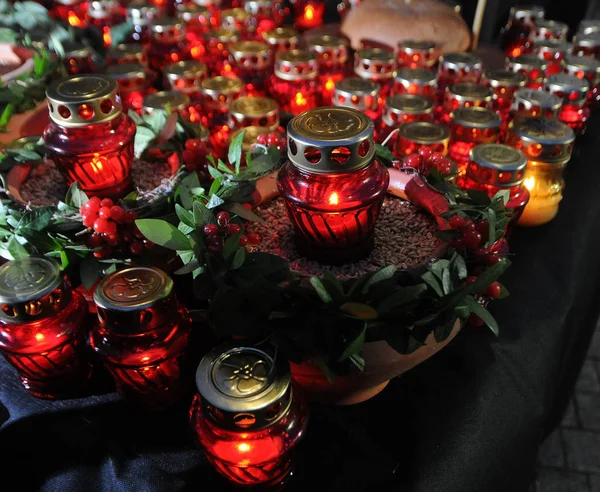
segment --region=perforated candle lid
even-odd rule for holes
[[[152,21],[149,25],[152,33],[158,35],[163,35],[167,38],[178,38],[183,36],[183,26],[182,22],[178,19],[174,18],[159,18]]]
[[[587,80],[581,79],[573,75],[565,74],[554,74],[547,78],[544,85],[544,89],[548,92],[562,98],[564,104],[574,103],[581,103],[586,100],[589,84]]]
[[[201,89],[203,93],[215,96],[222,94],[240,93],[243,87],[243,81],[236,77],[215,76],[206,79],[201,82]]]
[[[355,53],[354,68],[356,75],[363,78],[369,78],[375,80],[392,78],[394,76],[395,62],[394,51],[380,48],[368,48],[359,50]]]
[[[534,55],[530,54],[526,54],[515,58],[508,58],[506,62],[506,68],[515,72],[523,72],[532,77],[531,71],[537,71],[540,73],[534,73],[532,78],[543,78],[544,74],[548,67],[547,61],[541,59]]]
[[[206,76],[207,70],[206,65],[198,61],[192,60],[188,60],[186,61],[182,61],[168,65],[163,69],[163,73],[170,86],[174,89],[186,92],[189,91],[195,91],[199,89],[202,79]]]
[[[298,50],[294,49],[278,53],[275,60],[274,74],[281,79],[290,81],[297,80],[307,80],[316,78],[318,71],[316,58],[315,54],[307,50]]]
[[[128,79],[146,79],[146,69],[142,64],[138,63],[121,63],[123,64],[118,64],[107,67],[106,74],[117,80]]]
[[[237,119],[268,117],[278,113],[278,105],[274,99],[265,97],[240,97],[232,102],[229,109],[231,114]]]
[[[248,69],[263,70],[269,68],[272,63],[272,52],[270,47],[267,43],[260,41],[242,41],[229,44],[229,53],[237,65],[243,68]]]
[[[538,41],[551,38],[560,39],[566,39],[568,31],[568,25],[562,22],[551,20],[541,19],[537,21],[536,20],[535,29],[531,36],[534,41]]]
[[[400,137],[421,145],[431,145],[439,143],[447,143],[450,137],[450,132],[446,126],[434,123],[421,121],[416,121],[400,126],[399,131]]]
[[[555,119],[528,117],[519,117],[509,124],[509,134],[507,143],[518,148],[530,159],[543,162],[551,162],[562,163],[570,158],[575,135],[573,130],[565,124]]]
[[[308,37],[306,42],[309,48],[316,53],[320,63],[342,64],[346,63],[348,56],[348,48],[349,44],[348,40],[340,36],[332,34],[321,34]]]
[[[494,88],[503,87],[507,88],[524,87],[527,81],[527,77],[523,73],[502,69],[498,69],[496,70],[486,71],[484,77],[490,87]]]
[[[544,112],[549,111],[556,114],[562,105],[562,100],[557,96],[544,91],[537,90],[529,88],[521,88],[516,91],[511,109],[517,113],[524,111],[538,110]]]
[[[510,12],[510,17],[516,19],[530,18],[543,19],[544,17],[544,9],[542,6],[532,5],[530,6],[519,6],[511,7]]]
[[[469,128],[478,128],[483,129],[500,127],[501,123],[501,119],[496,112],[486,108],[476,107],[460,107],[452,112],[451,117],[453,122],[459,125]]]
[[[151,20],[155,18],[158,14],[158,10],[156,6],[150,3],[144,2],[132,2],[126,6],[126,15],[132,24],[141,26],[149,24]]]
[[[360,110],[369,110],[376,109],[378,105],[379,86],[374,82],[370,80],[357,77],[347,77],[335,83],[334,90],[333,105],[338,106],[349,107]]]
[[[387,98],[385,102],[385,108],[389,110],[392,113],[421,114],[429,114],[433,109],[433,102],[425,97],[409,94],[397,94]]]
[[[299,168],[312,173],[344,173],[353,171],[369,165],[375,153],[375,146],[373,140],[374,124],[372,120],[363,113],[355,109],[342,107],[322,107],[305,111],[291,120],[287,127],[288,141],[288,157],[293,164]]]
[[[167,108],[171,111],[179,111],[184,109],[191,103],[189,98],[184,92],[173,90],[162,91],[146,95],[143,100],[143,110],[149,113],[156,110],[166,110]]]
[[[492,98],[492,92],[490,88],[482,85],[470,82],[459,82],[446,88],[447,95],[450,95],[454,99],[462,103],[469,101],[482,101],[489,102]]]
[[[395,81],[404,85],[413,83],[420,85],[434,85],[438,75],[432,70],[424,68],[417,68],[403,67],[396,70]]]
[[[470,152],[469,159],[470,161],[467,167],[467,175],[472,179],[483,184],[502,187],[508,187],[517,185],[522,182],[527,160],[524,154],[519,150],[504,144],[487,143],[475,146]]]
[[[181,4],[177,6],[177,12],[180,19],[187,23],[195,22],[196,21],[200,21],[208,23],[210,18],[214,15],[208,7],[201,6],[194,3],[190,3],[188,4]]]
[[[432,52],[439,48],[439,46],[436,42],[428,40],[402,40],[398,42],[398,48],[403,51],[409,54],[416,52]]]
[[[564,68],[566,73],[576,76],[580,78],[585,78],[593,82],[600,78],[600,61],[588,56],[578,56],[568,55],[565,59]]]
[[[476,70],[477,69],[481,70],[483,64],[481,58],[466,52],[453,52],[444,54],[440,59],[440,69],[447,70],[454,69],[452,70],[458,71],[466,69]]]
[[[206,37],[224,43],[230,43],[235,42],[239,39],[238,34],[235,30],[221,27],[211,30],[207,32]]]
[[[263,40],[272,46],[276,46],[282,49],[291,49],[296,48],[299,44],[300,40],[298,31],[290,27],[278,27],[270,30],[263,31],[262,36]]]
[[[134,60],[145,65],[146,63],[146,56],[144,47],[140,44],[134,43],[123,43],[109,49],[107,53],[107,58],[114,61],[112,63],[122,63],[124,59],[133,61]]]

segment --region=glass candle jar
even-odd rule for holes
[[[374,124],[366,115],[354,109],[338,107],[326,107],[309,110],[295,117],[288,125],[288,160],[279,171],[277,183],[295,232],[296,244],[300,254],[309,258],[328,263],[344,263],[356,261],[368,255],[374,244],[374,229],[389,183],[389,176],[386,168],[375,156],[375,145],[373,140]]]
[[[415,121],[431,121],[433,118],[433,102],[425,97],[408,94],[400,94],[387,97],[380,122],[376,122],[375,141],[378,143],[385,141],[392,131],[407,123]]]
[[[568,27],[566,23],[550,20],[541,19],[536,21],[535,28],[531,34],[531,38],[534,43],[535,44],[541,41],[546,40],[567,41]]]
[[[229,57],[232,73],[243,81],[245,85],[245,92],[250,96],[264,96],[269,92],[266,84],[273,71],[273,54],[270,48],[266,43],[259,41],[240,41],[242,42],[232,43],[229,47]],[[227,75],[224,71],[221,75]]]
[[[448,151],[450,136],[450,131],[446,126],[434,123],[421,121],[422,122],[413,122],[400,126],[398,136],[396,151],[396,155],[401,159],[413,153],[417,153],[420,148],[424,146],[430,147],[432,151],[447,155]]]
[[[506,69],[513,72],[524,74],[527,78],[526,87],[534,89],[540,89],[542,88],[548,66],[547,62],[536,57],[536,56],[532,54],[530,55],[523,55],[517,58],[510,58],[506,60]]]
[[[242,8],[236,8],[226,9],[221,11],[221,27],[227,29],[232,30],[239,33],[241,39],[246,40],[253,40],[256,34],[254,22],[251,14],[247,12]]]
[[[159,73],[166,66],[176,62],[188,59],[191,56],[186,42],[184,29],[182,22],[176,19],[168,18],[160,18],[150,23],[150,41],[148,49],[148,55],[150,67]]]
[[[444,98],[446,87],[459,82],[468,82],[479,83],[482,75],[482,60],[478,57],[469,53],[457,52],[459,53],[447,53],[441,56],[438,68],[438,100],[441,105]]]
[[[113,377],[118,392],[124,400],[142,408],[156,410],[171,406],[187,395],[186,362],[191,323],[188,312],[176,299],[171,278],[158,268],[138,266],[118,271],[103,278],[94,291],[94,301],[97,307],[98,323],[90,332],[90,346],[98,358]]]
[[[244,10],[250,14],[252,18],[253,31],[256,33],[256,39],[262,40],[264,32],[272,30],[282,25],[285,17],[285,9],[281,0],[243,0]]]
[[[142,65],[147,68],[148,66],[148,62],[145,48],[141,44],[131,43],[123,43],[125,44],[120,44],[108,50],[106,60],[108,65],[137,63]]]
[[[517,222],[529,200],[529,192],[523,183],[527,159],[521,151],[510,146],[502,144],[481,144],[474,147],[471,151],[465,175],[457,178],[457,185],[466,190],[474,190],[486,192],[490,198],[496,195],[500,190],[508,190],[510,194],[506,207],[513,210],[506,214],[511,218],[506,228],[507,236]]]
[[[571,45],[565,42],[550,40],[546,40],[536,43],[534,51],[535,55],[539,58],[547,62],[546,76],[562,72],[564,60],[571,50]]]
[[[439,61],[441,55],[441,51],[439,45],[433,41],[421,40],[403,40],[398,43],[396,56],[397,68],[405,67],[413,69],[419,68],[432,69],[436,67]]]
[[[414,68],[402,67],[397,70],[395,77],[394,94],[410,94],[425,97],[435,101],[436,93],[436,88],[437,74],[432,70],[424,68]]]
[[[486,108],[491,107],[493,91],[488,87],[470,82],[461,82],[452,85],[446,88],[446,93],[442,109],[443,111],[439,118],[441,122],[448,124],[450,120],[451,113],[460,107],[479,107]]]
[[[127,40],[128,42],[146,44],[149,42],[149,24],[158,17],[158,9],[154,4],[141,1],[135,1],[128,4],[125,8],[127,21],[132,25],[132,31]]]
[[[10,364],[14,366],[25,389],[35,397],[54,399],[74,396],[83,388],[91,373],[91,366],[86,356],[85,339],[87,335],[87,304],[82,295],[72,289],[64,280],[56,262],[43,257],[25,257],[5,263],[0,268],[0,352]]]
[[[323,24],[326,7],[326,2],[323,0],[289,0],[292,6],[294,21],[294,26],[302,31],[321,26]]]
[[[336,84],[348,75],[350,71],[348,65],[349,58],[348,53],[349,47],[348,40],[340,36],[329,34],[322,34],[308,37],[306,41],[308,48],[316,54],[319,74],[319,82],[322,92],[322,102],[324,106],[332,104],[333,97]]]
[[[230,7],[225,6],[222,0],[190,0],[192,4],[205,8],[209,10],[213,16],[220,17],[220,12],[225,9]],[[214,28],[218,27],[218,25],[215,25]]]
[[[52,17],[63,21],[73,27],[80,28],[84,28],[87,26],[86,15],[88,7],[88,0],[55,0],[51,13]]]
[[[574,40],[572,49],[573,55],[578,56],[588,56],[596,58],[600,58],[600,32],[596,32],[588,34],[577,36]]]
[[[530,36],[535,27],[536,23],[544,18],[544,9],[540,6],[531,6],[529,7],[511,7],[507,25],[501,31],[501,48],[507,56],[513,57],[517,57],[523,54],[531,52],[532,44]]]
[[[138,63],[127,63],[125,64],[112,65],[107,68],[106,74],[117,81],[121,98],[122,107],[125,112],[131,110],[141,114],[144,97],[153,90],[147,77],[145,67]]]
[[[190,424],[195,440],[210,462],[220,474],[236,485],[248,487],[265,487],[275,490],[281,490],[294,470],[294,449],[305,432],[308,421],[308,409],[297,388],[293,387],[288,364],[280,357],[277,361],[267,353],[257,348],[220,346],[205,355],[197,369],[196,382],[198,393],[193,400],[190,411]]]
[[[96,70],[92,58],[90,49],[82,43],[70,42],[64,41],[63,46],[64,52],[65,54],[62,62],[65,67],[68,74],[73,75],[92,73]]]
[[[524,153],[528,160],[523,183],[530,193],[530,199],[519,219],[519,225],[532,226],[537,226],[551,221],[558,212],[564,186],[563,172],[570,158],[575,137],[573,130],[566,125],[554,119],[523,117],[511,123],[507,139],[507,144],[519,149]]]
[[[459,107],[451,115],[451,136],[449,146],[449,157],[455,161],[461,174],[464,174],[465,169],[469,159],[470,150],[478,144],[489,143],[498,143],[501,133],[501,118],[495,112],[490,109],[478,107]]]
[[[177,90],[170,90],[166,91],[161,91],[146,95],[143,100],[142,111],[144,113],[150,114],[155,111],[176,112],[184,119],[193,123],[200,123],[200,117],[201,107],[199,103],[193,104],[185,93]]]
[[[123,197],[129,190],[131,185],[130,174],[133,158],[134,137],[136,129],[132,120],[123,112],[116,81],[106,76],[92,74],[55,81],[46,90],[49,107],[50,123],[44,131],[44,140],[49,156],[69,185],[77,181],[88,196],[113,197]]]
[[[600,32],[600,20],[596,19],[582,19],[579,24],[575,36],[581,35],[585,35],[593,33]]]
[[[590,110],[586,105],[589,86],[587,81],[568,74],[556,74],[547,78],[544,87],[545,91],[555,95],[562,99],[562,105],[558,115],[558,119],[573,129],[576,135],[582,134],[585,130],[590,114]]]
[[[218,12],[214,13],[206,7],[200,6],[194,3],[179,4],[177,13],[184,26],[186,39],[189,44],[190,57],[195,60],[202,60],[206,57],[205,34],[212,29],[217,28],[220,24],[220,20]]]
[[[280,123],[279,110],[277,103],[274,99],[265,97],[239,97],[231,102],[229,106],[229,126],[236,129],[251,126],[258,126],[267,128],[273,132],[278,128]]]
[[[379,95],[379,86],[373,81],[356,77],[349,77],[343,79],[335,84],[334,96],[332,102],[334,106],[353,108],[364,113],[373,121],[377,121],[381,115],[382,109],[382,101]]]
[[[164,86],[169,89],[180,91],[186,94],[189,98],[193,105],[200,103],[201,97],[200,89],[202,81],[206,78],[207,68],[204,64],[194,60],[189,60],[172,64],[165,67],[163,71],[164,79]],[[202,111],[199,104],[196,109],[197,111],[196,117],[189,120],[193,122],[199,122]]]
[[[382,99],[384,99],[391,94],[394,84],[395,57],[392,50],[377,48],[359,49],[355,54],[354,61],[354,74],[360,77],[374,82],[380,86],[379,94]]]
[[[273,52],[285,51],[299,48],[300,44],[300,39],[298,31],[290,27],[278,27],[273,29],[267,30],[262,33],[262,38],[271,48]]]
[[[221,28],[209,31],[205,36],[205,42],[204,44],[206,51],[205,57],[201,60],[207,65],[210,74],[214,76],[223,73],[231,75],[232,69],[229,60],[229,45],[238,41],[239,37],[237,32],[232,30]]]
[[[600,61],[587,56],[567,56],[565,60],[564,71],[566,73],[588,81],[590,88],[588,92],[587,105],[594,108],[600,101]]]
[[[270,94],[279,105],[281,112],[295,116],[306,110],[317,107],[320,103],[320,89],[317,82],[317,64],[315,55],[311,52],[306,50],[290,50],[276,54],[274,73],[269,84]]]
[[[515,119],[522,116],[529,116],[551,118],[557,118],[563,101],[557,96],[544,91],[527,88],[521,88],[516,91],[511,109],[511,118]]]
[[[88,9],[86,14],[87,18],[87,25],[96,28],[101,35],[103,42],[105,48],[111,47],[112,42],[111,27],[121,23],[125,20],[119,5],[116,1],[110,0],[94,0],[89,3]]]

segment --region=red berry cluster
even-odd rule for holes
[[[502,285],[498,282],[494,282],[483,291],[478,293],[479,295],[488,297],[493,298],[499,298],[502,292]],[[471,325],[475,327],[479,327],[483,325],[484,321],[478,316],[474,314],[471,314],[469,321]],[[477,280],[477,276],[469,276],[466,280],[466,284],[469,285],[473,284]]]
[[[431,169],[436,168],[440,174],[445,175],[453,174],[454,168],[452,162],[439,152],[433,152],[428,146],[423,146],[419,149],[418,153],[409,155],[402,161],[395,161],[393,165],[395,168],[400,169],[412,168],[423,174],[427,175]]]
[[[207,156],[210,152],[207,144],[200,139],[196,138],[192,139],[188,139],[185,143],[185,149],[182,154],[182,157],[188,171],[197,171],[200,181],[203,182],[209,181],[211,177],[208,171],[208,167],[209,163],[207,159]]]
[[[130,210],[125,210],[121,207],[114,204],[112,200],[107,198],[103,199],[93,197],[81,207],[80,212],[83,218],[83,225],[94,230],[87,242],[89,248],[98,249],[93,253],[96,258],[100,259],[109,257],[116,253],[139,255],[146,249],[150,249],[154,246],[152,242],[147,241],[135,225],[136,213]]]
[[[231,216],[229,212],[221,211],[216,215],[217,224],[206,224],[204,227],[204,232],[206,236],[206,245],[209,252],[216,253],[220,252],[223,248],[224,241],[227,237],[236,235],[241,232],[241,226],[235,223],[230,222]],[[240,246],[253,245],[258,245],[261,239],[259,235],[254,233],[240,236]]]
[[[272,132],[268,134],[259,134],[256,139],[258,144],[269,146],[274,146],[278,148],[278,150],[283,151],[285,147],[285,139],[278,132]]]

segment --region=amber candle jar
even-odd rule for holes
[[[552,118],[557,118],[563,101],[557,96],[544,91],[527,88],[520,88],[515,94],[511,110],[511,118],[514,119],[521,116],[528,116]]]
[[[382,107],[381,99],[379,96],[379,86],[373,81],[356,77],[350,77],[343,79],[335,84],[333,103],[334,106],[347,107],[361,111],[374,121],[377,121],[381,115]]]
[[[597,60],[588,56],[567,56],[564,66],[564,72],[575,77],[588,81],[590,88],[588,92],[587,105],[594,108],[600,101],[600,61]]]
[[[161,18],[153,21],[150,25],[150,41],[148,49],[148,54],[150,67],[159,72],[166,66],[179,61],[189,59],[190,55],[186,41],[183,23],[177,19],[167,18]]]
[[[511,58],[506,60],[506,69],[513,72],[524,74],[527,78],[526,87],[534,89],[540,89],[542,88],[548,66],[547,62],[536,57],[536,56],[532,54],[530,55],[523,55],[514,59]]]
[[[144,97],[149,93],[154,91],[151,87],[150,81],[148,80],[145,67],[138,63],[126,63],[122,64],[112,65],[107,68],[106,74],[117,81],[121,98],[122,107],[125,112],[132,110],[138,113],[141,113]]]
[[[273,71],[273,54],[271,48],[266,43],[258,41],[240,41],[242,42],[232,43],[229,47],[229,57],[232,73],[243,81],[245,85],[245,92],[250,96],[266,96],[268,92],[266,84]],[[227,75],[224,70],[223,75]]]
[[[478,57],[469,53],[461,53],[447,53],[441,56],[438,68],[438,102],[441,104],[444,98],[446,88],[451,85],[461,82],[468,82],[479,83],[483,72],[481,59]]]
[[[215,76],[225,73],[231,75],[232,68],[229,59],[229,45],[238,41],[240,37],[236,31],[222,28],[220,28],[206,32],[204,45],[206,50],[204,58],[202,60],[207,66],[209,70],[209,74]]]
[[[272,131],[276,131],[280,124],[279,109],[277,103],[274,99],[265,97],[239,97],[231,102],[229,106],[229,125],[232,129],[236,129],[251,126],[258,126],[267,128]]]
[[[544,9],[540,6],[532,6],[528,7],[511,7],[508,22],[501,32],[501,45],[502,49],[507,56],[513,57],[517,57],[523,54],[531,52],[532,44],[530,36],[535,28],[536,23],[544,18]]]
[[[108,50],[107,53],[106,60],[108,65],[137,63],[143,65],[144,67],[148,67],[148,61],[145,48],[141,44],[133,43],[122,43]]]
[[[417,153],[421,147],[426,146],[430,148],[434,152],[438,152],[444,155],[448,155],[448,151],[450,136],[450,131],[446,126],[434,123],[421,121],[422,122],[413,122],[400,126],[399,130],[396,155],[401,159],[411,154]]]
[[[507,144],[519,149],[524,153],[528,161],[523,183],[530,193],[530,199],[519,219],[518,225],[537,226],[551,221],[558,212],[564,186],[563,172],[571,156],[575,135],[572,129],[563,123],[553,119],[524,117],[511,123],[507,139]]]
[[[202,81],[207,77],[207,67],[203,63],[193,60],[189,60],[172,64],[165,67],[163,71],[164,80],[164,84],[166,88],[183,92],[188,96],[197,113],[194,118],[190,118],[190,121],[195,122],[199,121],[200,116],[202,112],[201,107],[198,103],[200,103],[201,95],[200,90]]]
[[[132,120],[123,112],[116,81],[105,76],[97,75],[84,75],[56,81],[46,89],[46,95],[49,103],[50,123],[44,131],[44,140],[49,156],[69,185],[77,181],[88,196],[115,197],[125,196],[131,186],[130,173],[133,160],[133,147],[136,128]]]
[[[315,55],[311,52],[306,50],[290,50],[281,52],[276,55],[274,72],[269,85],[271,97],[278,103],[282,113],[295,116],[308,109],[314,108],[320,105],[320,90],[317,80],[317,64]]]
[[[39,398],[57,399],[76,395],[83,388],[91,373],[91,367],[87,358],[85,341],[87,336],[87,304],[82,295],[75,291],[64,281],[58,265],[52,260],[39,257],[26,257],[7,262],[0,267],[0,352],[10,364],[14,366],[25,389],[31,394]]]
[[[308,409],[297,388],[292,385],[289,367],[281,356],[276,360],[264,351],[255,348],[222,346],[214,349],[203,358],[196,372],[196,384],[198,391],[190,408],[190,422],[193,436],[209,461],[222,476],[237,485],[248,487],[266,487],[272,490],[281,490],[294,470],[294,449],[306,431],[308,420]]]
[[[425,97],[434,101],[436,97],[436,87],[437,75],[435,71],[425,68],[414,68],[402,67],[397,70],[395,77],[394,94],[410,94]]]
[[[155,267],[132,267],[111,274],[102,279],[94,291],[94,299],[98,313],[98,323],[90,332],[90,344],[93,351],[113,377],[119,394],[128,402],[148,410],[156,410],[168,407],[178,402],[187,395],[189,390],[186,375],[187,350],[191,329],[191,324],[188,312],[176,299],[171,278]]]
[[[141,1],[135,1],[130,3],[125,7],[127,20],[132,26],[132,32],[127,40],[129,42],[140,43],[146,45],[149,41],[149,24],[158,17],[158,9],[154,4]]]
[[[268,44],[274,52],[286,51],[300,48],[300,37],[298,31],[290,27],[278,27],[273,29],[267,30],[262,33],[262,40]]]
[[[307,111],[294,118],[288,125],[288,160],[278,172],[277,185],[285,203],[288,215],[294,227],[297,247],[300,254],[309,258],[328,263],[343,263],[356,261],[368,255],[374,245],[374,229],[389,183],[389,177],[386,167],[375,157],[375,145],[373,140],[374,124],[366,115],[354,109],[337,107],[325,107]]]
[[[550,20],[541,19],[536,21],[535,28],[531,34],[531,38],[535,44],[541,41],[548,40],[565,41],[567,40],[568,28],[567,24],[561,22]]]
[[[361,78],[373,81],[380,86],[379,94],[382,99],[384,99],[391,94],[394,84],[395,58],[392,50],[377,48],[359,49],[355,54],[354,61],[354,71],[355,75]]]
[[[563,103],[559,112],[558,119],[573,129],[576,135],[582,134],[585,130],[590,114],[590,110],[586,105],[589,86],[587,81],[568,74],[556,74],[549,77],[544,84],[545,91],[555,95],[562,99]]]
[[[413,69],[419,68],[430,69],[436,68],[441,55],[441,51],[439,45],[433,41],[421,40],[405,40],[398,43],[396,60],[398,68],[405,67]]]
[[[348,40],[339,36],[330,34],[322,34],[308,37],[306,42],[308,49],[312,51],[316,54],[318,67],[319,81],[322,92],[322,105],[331,105],[333,102],[333,97],[336,84],[351,73],[348,66],[349,56],[349,49]]]
[[[477,84],[470,82],[460,82],[452,85],[446,88],[446,92],[442,108],[443,112],[440,117],[440,121],[447,124],[450,122],[450,114],[460,107],[480,107],[484,108],[491,107],[493,93],[491,89],[483,85]]]
[[[576,36],[573,43],[573,47],[572,51],[574,56],[588,56],[596,58],[600,58],[600,32],[594,32],[586,35]]]
[[[388,97],[385,102],[380,122],[376,122],[375,140],[379,144],[386,140],[390,133],[404,124],[416,121],[433,121],[433,102],[425,97],[408,94],[399,94]]]

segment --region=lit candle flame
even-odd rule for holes
[[[44,340],[45,337],[44,336],[42,333],[37,333],[35,336],[35,337],[37,341],[41,341]]]
[[[95,153],[93,158],[90,164],[92,168],[95,173],[99,173],[103,171],[103,165],[99,157],[99,154]]]
[[[80,27],[82,26],[82,22],[81,20],[73,11],[69,11],[68,16],[68,22],[71,26],[76,27]]]
[[[535,178],[533,177],[527,177],[523,182],[524,186],[530,191],[534,188],[535,184]]]
[[[330,195],[329,200],[329,204],[332,205],[338,205],[339,201],[339,197],[337,193],[338,192],[334,192]]]
[[[300,107],[304,106],[308,103],[302,94],[303,93],[298,92],[295,97],[295,104]]]
[[[330,78],[326,81],[325,88],[329,91],[333,91],[335,86],[335,85],[334,81]]]
[[[238,445],[238,451],[242,453],[248,452],[251,450],[251,446],[247,443],[243,442],[239,444]]]
[[[103,38],[104,46],[109,48],[112,43],[112,39],[110,27],[106,26],[103,29]]]
[[[314,18],[314,7],[311,5],[309,5],[305,7],[304,15],[306,19],[310,21],[311,20]]]

